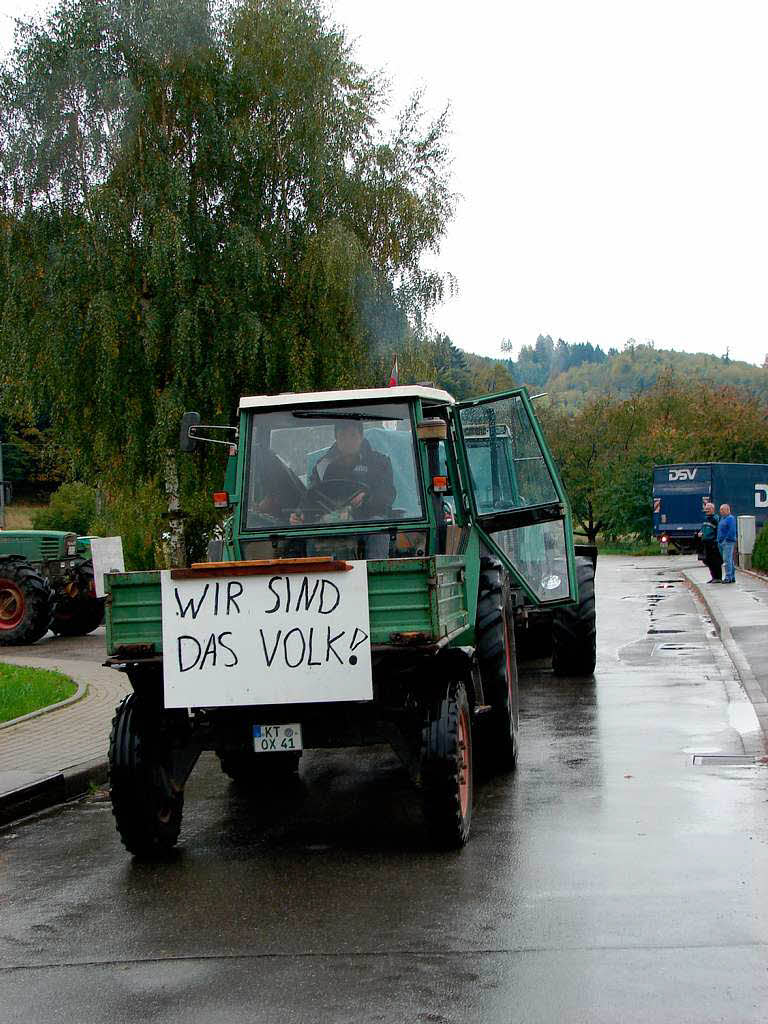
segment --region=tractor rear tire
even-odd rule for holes
[[[459,848],[465,844],[469,836],[473,806],[473,763],[471,714],[466,688],[462,682],[454,682],[449,685],[446,696],[431,711],[422,731],[421,764],[421,787],[423,811],[431,835],[441,848]]]
[[[28,645],[34,643],[44,636],[50,627],[55,605],[55,598],[47,580],[42,576],[22,557],[11,556],[0,560],[0,645]]]
[[[560,676],[593,677],[596,664],[596,625],[594,579],[594,567],[590,559],[578,557],[576,563],[579,597],[578,604],[557,609],[553,615],[552,634],[553,646],[552,667],[555,674]]]
[[[298,775],[301,752],[272,753],[258,754],[252,751],[217,751],[222,770],[235,783],[243,787],[269,783],[274,785],[291,781]]]
[[[479,724],[483,737],[483,761],[492,771],[507,772],[514,770],[517,763],[519,743],[519,706],[518,677],[514,629],[508,618],[501,563],[492,558],[482,558],[481,563],[476,628],[476,651],[479,663],[485,699],[493,709]]]
[[[110,793],[117,830],[127,850],[140,858],[156,858],[167,854],[177,842],[181,826],[184,798],[183,790],[173,784],[171,755],[172,743],[169,734],[173,721],[171,715],[154,710],[133,692],[120,703],[113,719],[109,747],[109,771]]]
[[[53,622],[51,627],[54,632],[63,636],[82,636],[91,632],[103,623],[105,601],[95,597],[93,564],[90,560],[80,559],[76,569],[78,578],[79,590],[78,596],[72,598],[62,595],[58,596]]]

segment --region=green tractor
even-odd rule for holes
[[[104,600],[96,597],[89,538],[61,531],[0,530],[0,645],[24,645],[36,643],[50,629],[63,636],[80,636],[91,632],[104,621]]]
[[[230,512],[204,563],[166,571],[110,574],[106,578],[108,664],[128,674],[133,691],[116,710],[109,748],[111,798],[118,831],[128,851],[140,856],[160,855],[176,843],[181,825],[185,783],[201,750],[212,750],[235,784],[266,792],[296,776],[304,749],[389,743],[407,767],[421,799],[426,826],[437,844],[456,847],[467,841],[472,817],[474,766],[509,773],[517,763],[519,730],[516,640],[534,619],[550,632],[554,672],[589,678],[595,667],[594,561],[574,550],[569,505],[525,389],[459,403],[442,390],[421,386],[391,388],[242,398],[238,428],[204,427],[194,412],[183,417],[180,446],[190,452],[204,440],[229,446],[225,490],[214,495],[215,503]]]

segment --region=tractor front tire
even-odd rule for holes
[[[77,597],[71,598],[62,594],[58,596],[53,622],[51,627],[54,632],[63,636],[82,636],[91,632],[103,623],[105,601],[95,597],[93,565],[90,560],[80,559],[76,567],[79,591]]]
[[[483,742],[483,760],[493,771],[506,772],[514,770],[517,763],[519,740],[519,704],[518,677],[514,629],[508,618],[504,590],[502,565],[494,559],[482,558],[476,624],[476,649],[486,701],[493,709],[478,725],[482,730]]]
[[[42,576],[23,558],[16,556],[0,559],[0,645],[26,645],[34,643],[44,636],[50,627],[54,611],[55,599],[47,580]]]
[[[552,633],[553,649],[552,664],[553,672],[558,676],[593,677],[596,664],[596,625],[594,579],[594,567],[590,559],[577,557],[576,564],[579,597],[578,604],[557,609],[553,614]]]
[[[184,797],[183,790],[173,784],[171,755],[172,745],[172,717],[166,713],[154,709],[133,692],[127,696],[118,707],[113,719],[109,747],[109,771],[110,793],[117,830],[126,849],[140,858],[162,857],[177,843],[181,825]]]
[[[446,696],[431,711],[422,731],[421,770],[421,787],[423,811],[431,835],[441,848],[459,848],[467,842],[470,830],[473,806],[473,762],[471,714],[466,688],[462,682],[454,682],[449,685]]]

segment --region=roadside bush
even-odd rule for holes
[[[32,523],[34,529],[43,530],[61,530],[70,531],[80,535],[87,535],[92,532],[94,522],[97,518],[99,502],[99,495],[97,490],[83,483],[74,482],[61,485],[52,495],[48,507],[33,514]]]
[[[210,490],[206,488],[197,494],[186,497],[184,501],[185,516],[184,521],[184,536],[188,564],[206,559],[207,546],[209,541],[218,534],[222,522],[225,517],[221,510],[214,508]]]
[[[130,493],[113,493],[105,495],[103,509],[94,522],[94,532],[101,536],[121,536],[126,570],[131,571],[168,567],[165,541],[169,538],[170,525],[167,517],[164,496],[157,486],[156,481],[149,481]],[[208,543],[222,519],[222,512],[213,507],[210,488],[206,488],[198,494],[184,499],[183,527],[188,563],[204,560]]]
[[[753,568],[768,572],[768,526],[764,526],[757,535],[753,552],[752,561]]]
[[[126,571],[152,569],[158,565],[156,546],[161,542],[163,530],[167,528],[162,517],[163,508],[162,499],[153,483],[151,482],[140,486],[129,494],[110,494],[106,496],[103,509],[95,523],[95,532],[102,536],[121,536]]]

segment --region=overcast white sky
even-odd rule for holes
[[[768,4],[754,0],[713,3],[709,0],[536,0],[463,4],[432,0],[326,0],[356,40],[359,60],[388,72],[396,99],[422,84],[435,111],[449,102],[453,110],[454,188],[464,197],[435,264],[457,276],[460,292],[435,312],[434,323],[462,347],[488,355],[499,354],[503,337],[518,346],[534,342],[538,333],[620,348],[629,337],[665,348],[712,352],[761,364],[768,353],[768,144],[766,132]],[[42,8],[40,0],[0,0],[0,12],[19,15]],[[9,47],[13,23],[0,16],[0,49]]]

